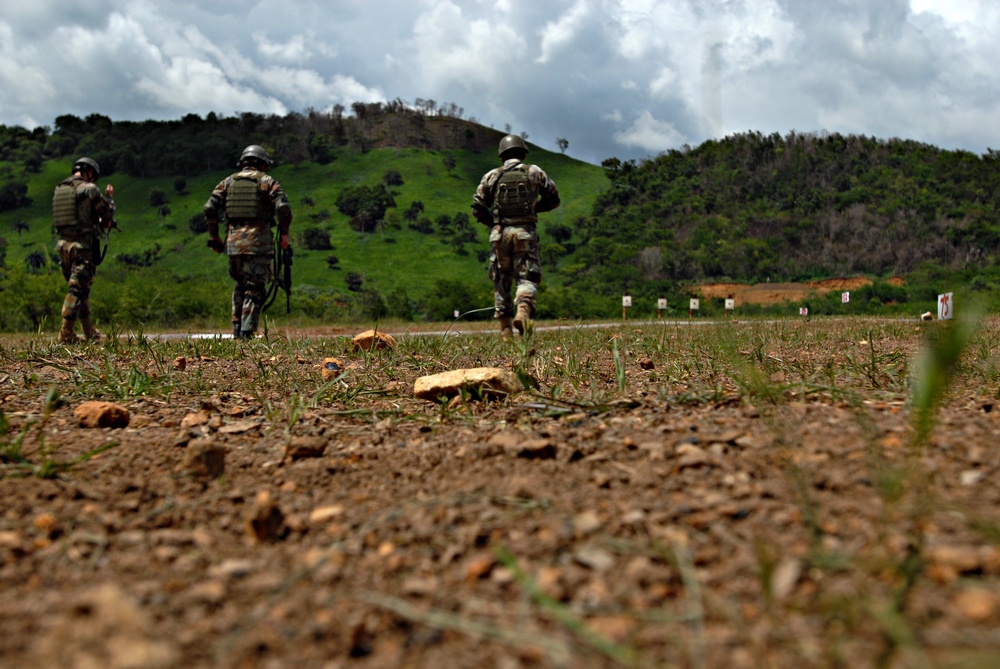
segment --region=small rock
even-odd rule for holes
[[[608,551],[596,546],[585,546],[580,548],[573,553],[573,559],[580,564],[596,571],[606,571],[614,565],[614,556]]]
[[[321,366],[321,376],[324,381],[328,381],[342,374],[345,368],[342,362],[335,358],[325,358]]]
[[[392,336],[372,329],[361,333],[355,336],[353,340],[353,350],[356,351],[360,349],[369,350],[373,347],[377,350],[388,348],[394,350],[397,348],[397,344]]]
[[[211,479],[221,476],[224,471],[226,450],[223,446],[216,444],[207,438],[193,439],[187,444],[182,462],[179,469],[194,476]]]
[[[260,543],[268,542],[272,543],[281,539],[284,526],[284,515],[268,491],[261,491],[257,496],[246,518],[245,523],[246,530],[253,541]]]
[[[186,594],[188,601],[213,605],[218,605],[223,601],[226,595],[226,584],[219,580],[209,580],[192,586]]]
[[[217,565],[212,567],[208,571],[209,575],[215,578],[230,579],[243,578],[251,573],[253,565],[251,561],[243,559],[228,559]]]
[[[548,439],[532,439],[521,442],[516,446],[507,451],[521,458],[534,459],[555,459],[557,452],[556,446]]]
[[[792,592],[800,577],[802,570],[802,562],[795,558],[786,557],[779,562],[771,577],[771,590],[774,597],[779,600],[785,598]]]
[[[641,442],[638,446],[638,450],[647,453],[650,460],[664,460],[666,456],[666,446],[661,442],[649,441],[651,442]]]
[[[677,464],[678,469],[714,464],[712,458],[707,451],[695,445],[686,443],[679,446],[676,451],[680,458]]]
[[[465,580],[470,583],[474,582],[489,575],[496,565],[496,559],[491,555],[487,554],[477,556],[471,559],[468,563],[465,570]]]
[[[314,524],[323,523],[340,516],[346,511],[345,507],[341,505],[331,505],[316,508],[309,514],[309,522]]]
[[[514,451],[519,448],[522,443],[526,440],[524,435],[515,431],[505,430],[492,435],[488,441],[488,446],[497,447],[505,451]]]
[[[439,586],[437,578],[430,576],[423,577],[419,576],[411,576],[402,583],[401,587],[403,594],[415,596],[426,596],[434,594],[438,589]]]
[[[960,473],[960,484],[965,487],[970,487],[980,482],[984,477],[982,470],[967,470]]]
[[[128,410],[123,406],[114,403],[99,401],[87,401],[77,407],[74,412],[78,419],[81,427],[92,428],[96,427],[105,428],[124,428],[128,426],[130,418]]]
[[[974,587],[960,591],[952,600],[951,604],[960,615],[969,620],[980,622],[988,621],[996,615],[999,602],[996,594],[984,588]]]
[[[203,410],[196,412],[187,414],[181,421],[180,426],[183,428],[189,428],[208,424],[211,417],[211,413]]]
[[[310,436],[300,436],[292,438],[290,443],[285,446],[285,459],[294,460],[322,457],[326,449],[326,441],[320,437]]]
[[[218,426],[218,431],[223,434],[241,434],[250,431],[259,427],[260,421],[251,419]]]
[[[591,510],[587,510],[576,515],[573,520],[573,527],[575,532],[580,535],[587,535],[599,529],[602,525],[601,519],[595,511]]]
[[[655,366],[654,362],[648,357],[642,357],[638,362],[641,369],[646,370],[654,370]]]

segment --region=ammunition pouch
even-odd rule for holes
[[[533,220],[535,216],[535,204],[538,198],[538,192],[529,179],[528,166],[522,163],[503,172],[497,182],[494,198],[494,220],[501,221],[506,219],[525,220]]]

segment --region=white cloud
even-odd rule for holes
[[[0,124],[49,124],[60,114],[104,113],[116,119],[175,118],[188,113],[284,112],[398,98],[410,103],[417,98],[454,103],[485,124],[528,132],[532,141],[556,150],[555,137],[568,138],[572,155],[596,162],[610,156],[637,157],[732,132],[832,131],[913,138],[946,147],[982,151],[1000,136],[1000,84],[995,65],[1000,59],[1000,3],[990,0],[551,0],[540,4],[508,0],[284,0],[279,6],[258,1],[233,5],[182,0],[100,0],[70,5],[60,0],[5,5],[0,30]]]
[[[591,8],[586,0],[577,0],[571,7],[556,20],[548,23],[541,29],[541,53],[537,59],[538,63],[547,63],[555,52],[569,48],[577,34],[589,17],[591,12]],[[587,44],[582,44],[579,48],[587,48]]]
[[[402,73],[424,84],[429,89],[428,94],[419,97],[434,98],[433,89],[457,84],[470,88],[495,85],[525,49],[525,43],[516,30],[498,18],[492,21],[487,18],[470,18],[463,14],[463,9],[451,2],[438,2],[415,20],[412,36],[406,45],[409,57],[403,61]]]
[[[675,127],[671,122],[658,120],[649,110],[642,110],[629,128],[614,134],[614,138],[617,143],[624,147],[640,149],[651,154],[655,154],[669,149],[678,147],[685,142],[685,137]]]

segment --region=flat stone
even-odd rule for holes
[[[494,367],[458,369],[418,378],[414,384],[414,394],[417,398],[435,401],[442,397],[450,397],[461,394],[462,391],[487,397],[505,396],[518,391],[520,385],[515,375],[508,370]]]
[[[307,458],[311,458],[322,457],[326,449],[326,441],[320,437],[310,436],[298,436],[292,438],[291,442],[285,447],[285,458],[292,460],[297,460]]]
[[[128,426],[130,419],[129,411],[124,406],[110,402],[98,401],[87,401],[78,406],[74,412],[78,419],[81,427],[92,428],[124,428]]]

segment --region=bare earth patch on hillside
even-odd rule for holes
[[[755,284],[731,283],[711,283],[694,286],[690,289],[691,293],[707,299],[721,299],[734,298],[737,306],[741,304],[780,304],[784,302],[797,302],[833,291],[840,292],[854,290],[866,285],[870,285],[872,281],[863,277],[850,277],[848,278],[833,278],[804,283],[787,282]]]
[[[955,391],[947,396],[928,445],[914,448],[906,373],[927,326],[788,322],[778,335],[751,323],[721,325],[718,340],[705,327],[626,328],[564,337],[538,331],[523,349],[492,337],[426,341],[401,337],[397,352],[351,351],[349,340],[290,338],[244,344],[139,342],[120,348],[4,345],[0,405],[8,421],[0,467],[0,667],[233,667],[757,667],[930,666],[976,658],[985,667],[1000,659],[1000,465],[995,344],[1000,326],[991,323]],[[445,369],[493,365],[527,373],[541,387],[491,404],[462,398],[439,406],[411,396],[416,378]],[[75,412],[85,399],[110,399],[129,410],[125,428],[82,428]],[[324,359],[335,356],[349,374],[326,384],[321,377]],[[24,463],[65,465],[57,477],[26,471]],[[45,415],[46,395],[55,387],[67,400]],[[71,466],[73,459],[110,444],[109,449]]]

